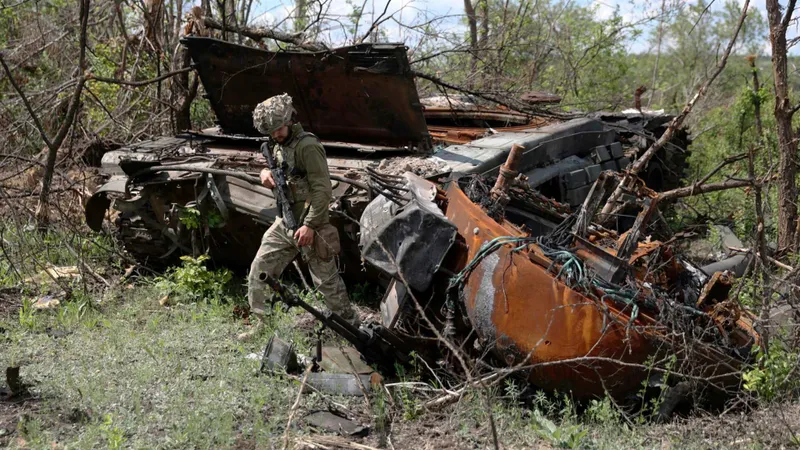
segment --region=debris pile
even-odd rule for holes
[[[428,158],[409,156],[411,157],[400,157],[388,158],[381,161],[377,168],[378,171],[390,175],[399,176],[409,172],[424,178],[428,178],[446,172],[446,165],[443,161],[432,158]]]

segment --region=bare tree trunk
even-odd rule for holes
[[[659,62],[662,44],[664,23],[666,8],[666,0],[662,0],[661,15],[659,22],[657,38],[657,48],[652,80],[651,87],[651,94],[648,100],[648,107],[649,109],[657,87],[657,79],[659,66]],[[641,108],[637,108],[641,111]]]
[[[47,157],[35,216],[38,229],[46,229],[49,221],[49,198],[57,154],[60,147],[67,135],[75,119],[86,79],[86,66],[85,62],[86,40],[90,0],[80,0],[80,10],[79,59],[77,70],[78,81],[69,103],[65,117],[55,136],[51,139],[43,128],[39,119],[19,86],[15,81],[8,67],[0,54],[0,63],[14,89],[18,93],[48,149]]]
[[[477,26],[477,20],[474,7],[473,8],[472,0],[464,0],[464,7],[468,22],[470,35],[470,45],[472,61],[471,68],[471,72],[473,73],[477,70],[479,45]]]
[[[487,47],[489,31],[489,7],[488,0],[483,0],[479,2],[481,14],[481,27],[478,45],[481,51],[485,51]]]
[[[295,5],[294,30],[296,32],[303,32],[306,26],[306,22],[307,0],[296,0]]]
[[[794,113],[789,97],[787,58],[787,45],[786,32],[794,10],[796,0],[790,0],[784,15],[781,15],[781,6],[777,0],[766,0],[772,53],[773,76],[775,93],[775,101],[774,114],[776,121],[779,146],[778,195],[778,249],[788,249],[793,245],[797,218],[797,202],[798,191],[796,183],[797,167],[795,159],[797,155],[797,144],[794,139],[795,134],[792,128],[792,117]]]

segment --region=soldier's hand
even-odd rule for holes
[[[269,169],[263,169],[260,173],[260,177],[262,185],[267,188],[272,189],[275,187],[275,182],[271,172]]]
[[[314,239],[314,230],[307,226],[303,225],[295,232],[293,237],[297,242],[298,246],[301,247],[309,246],[313,243]]]

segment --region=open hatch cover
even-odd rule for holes
[[[401,44],[364,44],[318,52],[267,51],[210,38],[188,36],[182,41],[188,50],[222,129],[227,134],[258,135],[252,123],[252,112],[257,104],[269,97],[286,92],[292,96],[299,121],[306,129],[324,140],[399,147],[409,146],[421,152],[430,149],[430,138],[407,57],[406,48]]]

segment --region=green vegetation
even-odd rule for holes
[[[26,294],[22,308],[0,316],[0,367],[20,366],[23,381],[30,384],[34,399],[20,405],[19,416],[8,416],[0,409],[0,428],[11,425],[5,443],[13,448],[49,448],[53,445],[70,448],[269,448],[282,441],[286,421],[297,392],[299,378],[258,373],[260,361],[247,355],[259,355],[268,336],[274,334],[297,343],[300,353],[310,354],[314,328],[299,328],[300,310],[274,310],[261,341],[242,345],[233,338],[245,326],[236,311],[244,296],[234,288],[242,280],[230,279],[229,289],[204,296],[188,296],[170,307],[158,304],[165,286],[186,293],[208,292],[203,283],[187,282],[177,272],[201,270],[202,258],[197,258],[157,279],[146,277],[118,286],[106,294],[101,301],[79,295],[64,301],[57,309],[41,311],[30,308],[34,297]],[[681,448],[705,448],[696,437],[700,430],[663,428],[645,421],[631,427],[610,399],[600,399],[579,407],[567,397],[553,397],[532,390],[519,380],[507,379],[501,388],[470,391],[442,417],[422,407],[429,394],[415,389],[421,381],[439,387],[422,363],[401,368],[397,377],[386,381],[401,385],[374,392],[367,408],[363,399],[313,394],[303,396],[294,435],[314,434],[298,420],[308,410],[327,409],[331,401],[346,406],[374,429],[366,444],[373,445],[388,433],[395,448],[410,448],[423,437],[433,445],[486,448],[492,446],[488,404],[503,445],[530,448],[545,446],[586,449],[648,448],[666,441]],[[766,362],[767,375],[754,375],[748,381],[760,395],[760,387],[786,373]],[[199,279],[228,279],[225,272],[209,271]],[[719,443],[730,443],[723,435],[717,437]]]

